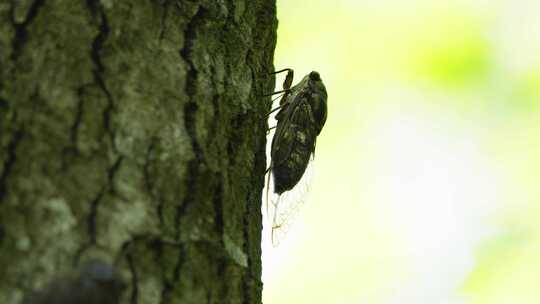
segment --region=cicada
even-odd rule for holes
[[[273,207],[272,224],[272,242],[275,243],[274,236],[276,230],[282,228],[289,216],[279,211],[281,197],[295,187],[302,178],[310,162],[314,157],[317,137],[321,132],[327,118],[327,92],[318,72],[314,71],[305,76],[299,83],[291,87],[294,73],[292,69],[284,69],[274,73],[288,72],[283,85],[283,90],[275,93],[283,93],[279,107],[273,111],[279,110],[275,117],[277,123],[272,141],[270,154],[271,158],[270,165],[268,169],[269,174],[267,184],[266,203],[268,212],[268,193],[270,189],[270,182],[272,178],[273,192],[278,199],[272,202]]]

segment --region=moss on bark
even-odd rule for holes
[[[115,263],[130,280],[124,303],[261,303],[260,235],[261,231],[260,194],[264,184],[266,113],[271,105],[259,95],[273,90],[273,79],[267,76],[273,69],[272,63],[276,37],[275,0],[188,1],[35,0],[31,1],[3,1],[0,7],[0,303],[19,303],[25,293],[43,286],[56,273],[70,269],[84,260],[98,258]]]

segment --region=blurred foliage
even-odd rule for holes
[[[540,294],[534,289],[540,278],[540,186],[540,34],[539,1],[511,1],[345,0],[278,0],[279,24],[275,68],[294,67],[297,80],[312,70],[319,70],[329,92],[329,114],[327,123],[317,141],[316,172],[310,195],[288,239],[277,248],[263,244],[264,303],[440,303],[455,304],[510,303],[531,304],[540,302]]]

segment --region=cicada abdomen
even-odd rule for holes
[[[308,189],[308,183],[303,183],[309,178],[303,178],[309,165],[314,157],[317,137],[320,133],[325,123],[327,115],[327,92],[318,73],[312,72],[306,76],[296,86],[288,87],[292,82],[292,70],[290,70],[284,83],[284,94],[280,102],[280,108],[276,116],[277,124],[271,147],[271,158],[267,188],[267,211],[268,209],[268,191],[270,191],[270,178],[272,186],[273,197],[271,202],[272,206],[272,235],[273,243],[276,243],[275,235],[278,230],[285,228],[291,219],[291,215],[297,213],[295,209],[301,204]],[[290,195],[292,190],[301,194]],[[300,184],[300,189],[294,189]],[[287,209],[282,207],[288,205]]]
[[[274,191],[275,188],[274,181],[276,179],[274,175],[270,173],[268,177],[269,181],[268,188],[270,192],[267,197],[267,212],[271,228],[271,241],[274,246],[276,246],[285,238],[300,212],[302,205],[308,200],[315,169],[313,158],[311,158],[308,163],[307,167],[300,179],[292,189],[279,193]]]

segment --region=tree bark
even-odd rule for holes
[[[266,114],[270,106],[269,99],[259,95],[273,91],[272,65],[277,23],[274,0],[170,0],[122,1],[100,0],[13,0],[0,3],[0,303],[19,303],[30,291],[42,288],[57,274],[67,271],[89,259],[105,260],[120,269],[128,285],[122,303],[261,303],[261,221],[260,204],[265,172]]]

